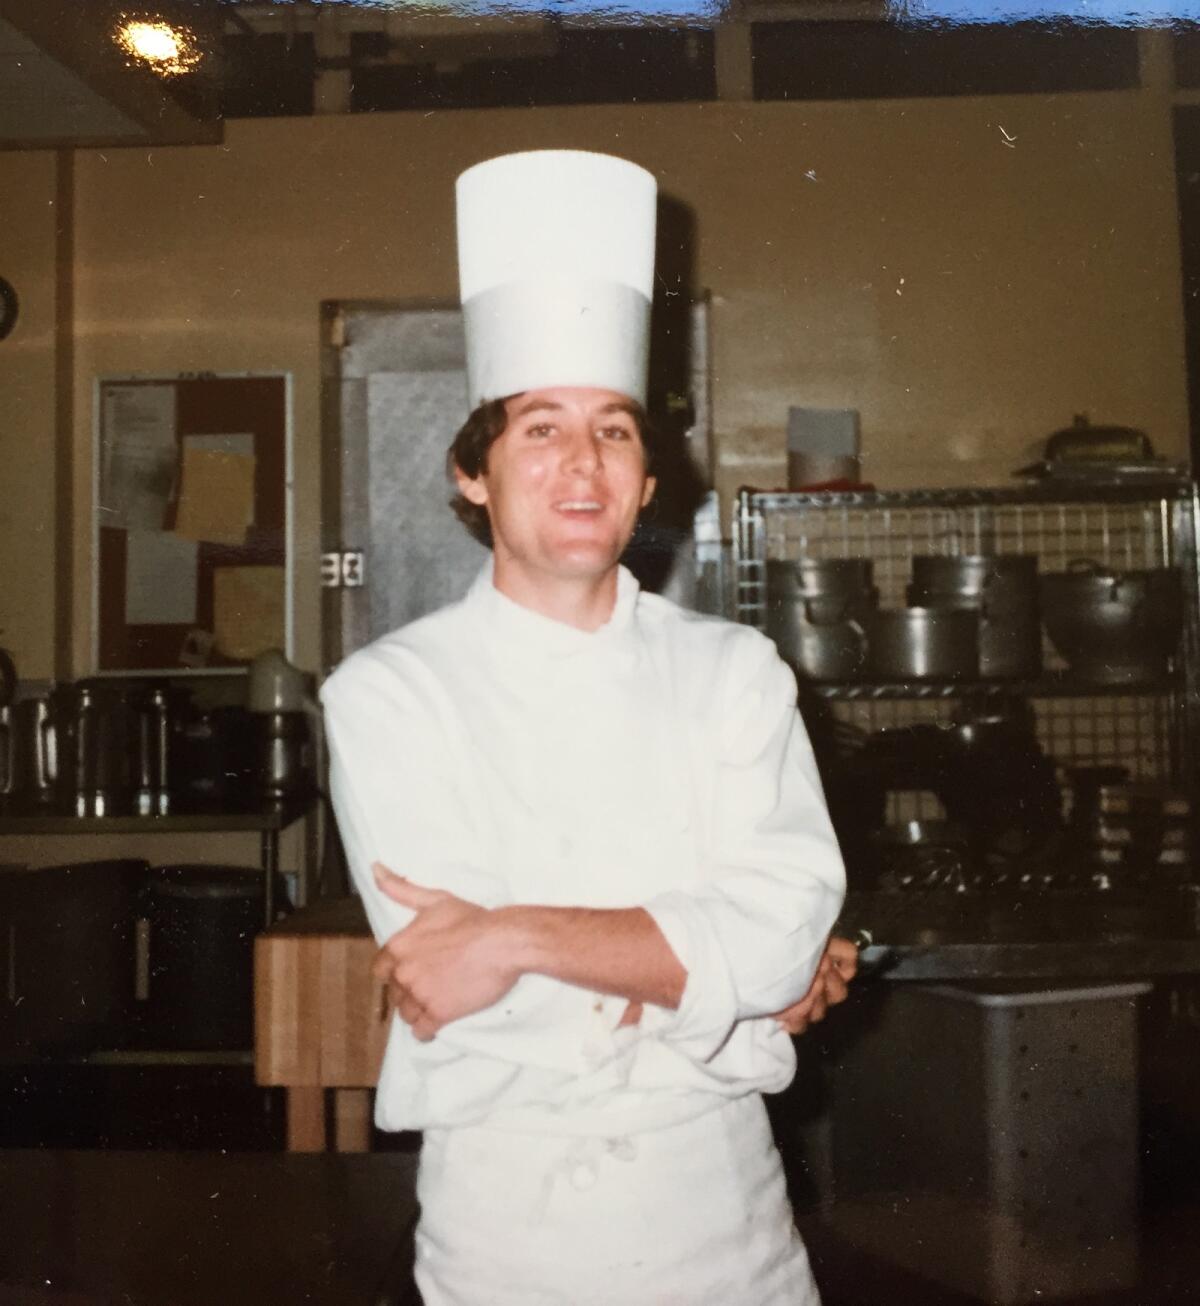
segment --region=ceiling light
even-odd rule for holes
[[[138,20],[122,18],[114,39],[130,58],[138,60],[164,76],[172,76],[186,72],[198,63],[201,56],[194,37],[187,30],[163,21]]]

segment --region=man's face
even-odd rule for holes
[[[456,474],[460,491],[470,502],[486,507],[491,525],[497,567],[518,569],[526,579],[597,579],[614,569],[635,527],[637,515],[653,494],[654,480],[645,471],[645,453],[629,400],[618,392],[594,388],[556,387],[525,392],[506,401],[507,427],[489,448],[486,469],[476,479]]]

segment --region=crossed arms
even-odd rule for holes
[[[390,937],[378,952],[372,972],[386,984],[394,1008],[420,1041],[430,1041],[443,1026],[500,1002],[523,974],[537,974],[628,1000],[621,1025],[638,1024],[645,1002],[677,1010],[688,974],[648,912],[640,908],[602,910],[514,905],[488,910],[445,891],[420,886],[376,863],[373,869],[378,888],[393,901],[415,912],[410,924]],[[807,994],[775,1017],[789,1033],[799,1033],[845,997],[857,967],[857,950],[851,942],[835,937],[830,939]]]

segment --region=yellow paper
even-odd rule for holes
[[[255,457],[219,450],[189,447],[185,445],[182,455],[182,478],[174,534],[193,540],[236,545],[244,544],[247,527],[253,523],[254,499]]]
[[[268,648],[285,648],[285,597],[284,568],[279,566],[215,567],[213,574],[213,603],[215,644],[219,653],[231,659],[247,660]]]

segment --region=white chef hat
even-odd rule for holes
[[[460,175],[457,182],[457,225],[460,285],[466,335],[469,398],[472,409],[481,402],[547,386],[584,386],[611,389],[645,403],[654,261],[656,182],[647,170],[614,156],[574,150],[548,150],[509,154],[478,163]]]

